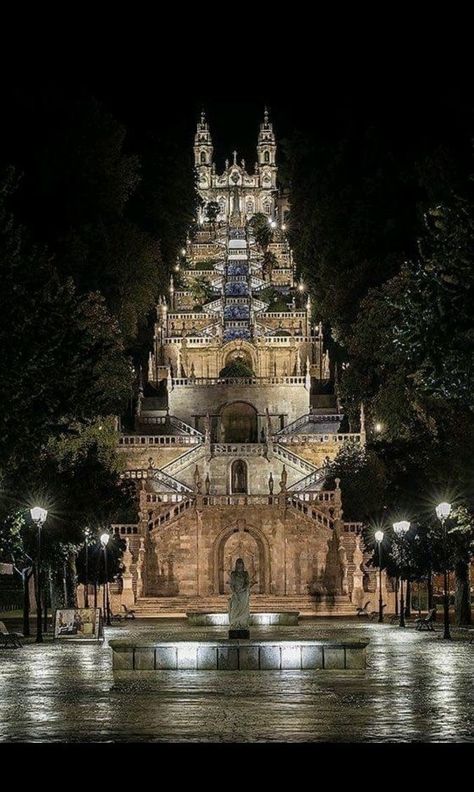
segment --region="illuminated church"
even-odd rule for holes
[[[120,434],[119,447],[126,469],[122,476],[135,480],[140,498],[136,524],[114,526],[115,533],[128,540],[124,557],[125,573],[115,592],[116,604],[134,605],[138,616],[180,614],[197,610],[227,610],[230,573],[238,556],[243,558],[252,582],[251,606],[254,611],[298,609],[302,614],[353,614],[357,605],[370,598],[377,607],[376,575],[365,567],[358,525],[344,522],[342,490],[325,490],[325,467],[344,443],[365,443],[363,412],[358,433],[342,432],[344,417],[332,386],[333,374],[320,323],[313,316],[311,302],[303,282],[295,280],[295,268],[284,227],[284,204],[278,189],[277,144],[267,110],[257,138],[257,161],[252,175],[233,158],[219,175],[214,161],[210,126],[202,113],[193,143],[201,205],[195,225],[165,293],[158,300],[154,337],[146,374],[140,382],[134,431]],[[274,234],[268,245],[260,247],[248,222],[255,214],[265,214]],[[215,222],[208,221],[207,203],[216,202],[220,210]]]

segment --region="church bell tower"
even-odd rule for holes
[[[211,185],[211,176],[213,157],[213,149],[212,140],[209,127],[204,110],[201,113],[200,120],[197,125],[194,142],[194,152],[195,166],[198,174],[199,186],[200,189],[208,189]]]

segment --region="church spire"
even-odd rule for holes
[[[213,154],[213,150],[212,139],[209,126],[204,109],[201,109],[200,121],[198,121],[194,140],[194,144],[195,166],[198,168],[206,167],[210,168],[212,164]]]

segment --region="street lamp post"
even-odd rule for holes
[[[104,617],[106,620],[106,625],[111,626],[110,613],[108,582],[107,557],[107,547],[110,537],[109,533],[103,533],[100,538],[104,553],[104,572],[105,576],[103,596],[103,607]]]
[[[443,639],[451,639],[449,620],[449,579],[447,557],[447,531],[446,522],[451,512],[451,504],[442,501],[436,508],[436,513],[442,527],[443,532],[444,568],[444,628]]]
[[[88,547],[89,541],[91,534],[89,527],[86,527],[84,531],[85,539],[85,576],[84,599],[84,606],[89,609],[89,602],[88,579]]]
[[[404,598],[403,591],[403,578],[404,546],[405,535],[406,535],[410,527],[410,521],[403,520],[393,524],[393,528],[400,541],[400,617],[399,626],[405,628]]]
[[[41,596],[42,595],[41,588],[41,529],[45,522],[48,514],[47,510],[37,506],[30,509],[30,514],[33,521],[37,526],[38,531],[37,536],[37,562],[36,566],[37,588],[36,592],[37,606],[37,628],[36,643],[42,643],[43,641],[42,619]]]
[[[381,546],[384,536],[384,532],[378,529],[375,533],[375,538],[377,542],[378,546],[379,575],[379,611],[378,622],[383,624],[383,611],[382,588],[382,563]]]

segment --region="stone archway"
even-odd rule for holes
[[[236,525],[227,527],[215,540],[213,551],[213,566],[214,590],[220,594],[229,593],[229,587],[230,573],[235,565],[235,560],[239,557],[243,559],[251,580],[256,581],[251,590],[255,594],[262,594],[269,593],[270,581],[270,554],[268,542],[262,533],[257,529],[251,526],[247,526],[244,521],[239,520]]]
[[[254,443],[258,442],[258,422],[257,411],[251,404],[241,401],[237,401],[226,405],[222,408],[220,415],[221,438],[222,442],[231,443]]]

